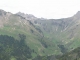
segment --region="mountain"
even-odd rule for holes
[[[32,23],[37,26],[43,31],[44,37],[46,37],[54,42],[59,45],[63,45],[69,50],[75,49],[76,47],[80,46],[79,41],[80,43],[80,36],[79,38],[80,34],[79,35],[80,31],[80,19],[79,15],[80,17],[80,12],[79,12],[73,16],[68,18],[58,19],[42,20],[36,20]]]
[[[14,51],[14,48],[13,50],[10,45],[9,45],[9,41],[7,41],[7,38],[10,39],[8,38],[12,39],[9,37],[15,38],[12,40],[18,40],[19,41],[23,38],[25,37],[23,36],[26,36],[25,43],[29,48],[30,51],[34,51],[30,53],[32,54],[29,56],[32,56],[32,58],[36,57],[38,55],[43,56],[47,55],[60,54],[61,52],[59,48],[58,48],[56,43],[54,42],[53,42],[45,37],[44,36],[44,35],[41,29],[32,23],[29,19],[25,19],[25,18],[19,15],[10,13],[11,12],[7,12],[3,10],[0,10],[0,35],[3,36],[4,39],[5,35],[10,36],[5,38],[6,40],[6,44],[8,44],[12,50],[10,50],[11,51]],[[8,47],[5,47],[4,51],[7,50],[7,52],[8,50],[7,55],[8,53],[12,54],[12,52],[9,52],[9,50],[8,49],[5,49]],[[0,42],[1,46],[2,47],[4,46],[4,43],[3,46],[2,45]],[[11,55],[7,56],[10,57],[10,56]],[[1,40],[2,42],[2,37]],[[19,44],[21,43],[16,43]],[[0,48],[2,49],[4,48],[2,48]]]
[[[80,36],[79,38],[80,34],[79,35],[80,31],[80,11],[79,11],[73,16],[68,18],[56,19],[45,19],[41,20],[43,19],[39,19],[29,20],[38,28],[42,30],[40,31],[42,31],[45,38],[49,40],[51,40],[51,42],[52,42],[56,45],[59,49],[58,48],[58,52],[59,50],[60,49],[62,53],[65,53],[65,48],[66,50],[66,51],[70,51],[80,46],[79,41],[80,43]],[[23,15],[22,17],[24,17]]]
[[[26,44],[30,51],[34,51],[30,53],[32,55],[29,55],[33,57],[31,58],[34,58],[39,55],[39,56],[43,56],[46,57],[44,56],[60,55],[65,54],[65,53],[73,50],[78,47],[80,47],[80,43],[79,45],[80,39],[80,16],[79,18],[80,14],[80,11],[79,11],[73,16],[68,18],[56,19],[52,19],[38,18],[33,15],[29,14],[26,14],[19,12],[15,14],[13,14],[9,12],[3,11],[5,10],[0,10],[0,34],[3,38],[5,35],[9,36],[8,38],[10,38],[10,35],[13,39],[14,38],[13,40],[17,40],[19,41],[23,38],[25,38],[25,43],[23,44]],[[8,42],[9,41],[5,42],[8,43]],[[16,43],[19,44],[21,43]],[[18,44],[17,46],[19,47]],[[25,37],[26,35],[26,39]]]

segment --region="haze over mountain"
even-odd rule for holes
[[[26,36],[25,43],[31,52],[31,55],[28,55],[32,58],[31,59],[36,57],[37,55],[44,56],[59,55],[61,55],[67,52],[71,51],[76,48],[79,47],[80,47],[80,43],[79,45],[80,39],[80,11],[79,11],[74,15],[72,17],[59,19],[52,19],[38,18],[33,15],[29,14],[26,14],[19,12],[15,14],[13,14],[9,12],[3,11],[5,10],[0,10],[0,35],[4,35],[1,37],[4,37],[5,35],[10,36],[14,38],[13,40],[15,40],[15,39],[19,41],[20,41],[20,39]],[[15,59],[17,59],[17,57],[19,58],[20,56],[15,57],[15,56],[12,55],[12,54],[13,53],[8,51],[7,49],[6,49],[11,55],[12,56],[8,56],[11,58],[13,57]],[[9,50],[12,51],[10,50],[12,49],[13,52],[15,50],[13,49],[12,48]],[[2,43],[0,46],[3,46]],[[10,41],[5,42],[7,43]],[[26,45],[21,45],[24,46]],[[10,38],[9,36],[8,38]],[[20,44],[19,42],[18,44]],[[24,59],[24,56],[23,57]]]

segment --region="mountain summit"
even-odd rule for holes
[[[80,18],[80,11],[78,11],[74,16],[74,17],[79,18]]]
[[[19,12],[17,13],[16,14],[23,17],[28,20],[33,20],[38,18],[31,14],[26,14]]]

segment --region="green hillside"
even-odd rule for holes
[[[31,50],[34,50],[34,53],[31,53],[31,54],[33,58],[38,55],[45,56],[43,55],[47,55],[60,54],[61,52],[59,48],[58,48],[56,43],[51,41],[52,40],[49,40],[45,37],[44,37],[43,33],[40,28],[39,28],[34,25],[33,24],[33,23],[26,19],[21,16],[15,14],[9,13],[11,12],[6,12],[2,10],[0,10],[0,35],[5,35],[13,37],[17,40],[20,40],[19,34],[23,34],[22,35],[24,34],[26,37],[25,42],[29,47]]]
[[[80,33],[79,35],[80,31],[80,16],[79,18],[80,12],[76,12],[78,13],[73,16],[68,18],[57,19],[53,19],[45,20],[46,19],[42,20],[38,20],[38,19],[34,21],[31,22],[37,27],[40,28],[43,33],[44,37],[48,39],[49,41],[50,39],[53,43],[57,44],[57,46],[61,45],[65,45],[63,46],[68,50],[66,51],[71,51],[71,50],[76,48],[80,46],[79,41],[80,43]]]
[[[65,54],[60,57],[59,56],[59,60],[80,60],[80,47],[79,47],[75,49],[70,52],[69,52]]]
[[[46,60],[46,56],[59,55],[65,54],[67,52],[71,51],[76,48],[79,47],[80,47],[80,43],[79,45],[80,39],[80,19],[79,15],[80,17],[80,12],[79,12],[73,16],[68,18],[56,19],[44,19],[38,18],[32,15],[28,15],[27,13],[27,15],[19,13],[15,14],[9,13],[11,12],[6,12],[2,10],[0,10],[0,35],[3,36],[9,36],[13,38],[19,42],[24,35],[26,37],[24,41],[25,43],[23,44],[28,45],[26,46],[30,48],[28,49],[32,52],[30,54],[31,58],[35,58],[37,56],[42,56],[43,58],[43,55]],[[12,50],[13,51],[15,50],[10,47]],[[23,35],[21,38],[20,35]],[[12,54],[11,51],[10,54]],[[12,57],[14,57],[13,54]],[[2,44],[1,45],[3,48]],[[18,58],[13,58],[16,59]],[[27,59],[29,58],[24,58]]]

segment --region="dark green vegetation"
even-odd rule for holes
[[[80,47],[79,47],[75,49],[70,52],[67,53],[58,58],[60,60],[80,60]]]
[[[25,43],[25,37],[26,39],[25,35],[20,35],[20,40],[15,40],[13,37],[5,35],[0,35],[0,60],[26,60],[32,57],[31,54],[33,52]]]
[[[53,55],[49,56],[38,56],[31,60],[57,60],[57,57]]]
[[[80,47],[79,47],[75,49],[62,55],[58,55],[46,56],[38,56],[32,60],[80,60]]]

